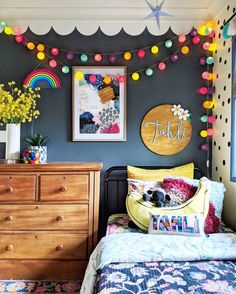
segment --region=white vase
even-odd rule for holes
[[[6,124],[6,145],[5,158],[8,159],[19,159],[20,157],[20,124]]]

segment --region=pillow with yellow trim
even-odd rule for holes
[[[126,202],[126,206],[128,214],[131,219],[137,226],[143,230],[147,231],[149,226],[150,218],[151,214],[171,215],[176,214],[181,215],[198,214],[202,214],[205,221],[209,208],[209,197],[210,193],[209,191],[210,187],[209,182],[207,178],[204,177],[199,180],[198,188],[194,196],[182,204],[177,206],[171,207],[164,207],[160,208],[155,206],[152,202],[144,201],[142,195],[136,192],[131,193],[127,195]]]
[[[139,168],[131,166],[127,166],[128,178],[136,179],[141,180],[152,180],[161,181],[165,178],[163,177],[172,176],[178,176],[193,179],[194,175],[194,165],[193,163],[189,163],[184,165],[168,169],[156,169],[154,170]]]

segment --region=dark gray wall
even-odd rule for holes
[[[202,105],[203,98],[198,95],[197,90],[203,83],[201,73],[204,69],[199,64],[199,58],[205,53],[201,47],[190,44],[190,54],[186,56],[181,56],[178,62],[174,64],[168,63],[168,68],[164,72],[156,71],[154,75],[148,78],[143,75],[137,83],[128,78],[127,87],[127,142],[71,142],[71,102],[72,98],[71,79],[71,74],[62,74],[59,70],[55,70],[62,82],[62,89],[42,89],[42,97],[39,103],[41,114],[40,118],[35,122],[34,131],[42,133],[49,136],[48,151],[48,161],[100,161],[104,163],[104,169],[114,165],[177,165],[193,161],[200,167],[205,168],[206,154],[200,151],[199,146],[205,141],[198,135],[203,125],[200,121],[200,117],[204,112]],[[159,156],[149,151],[143,144],[140,138],[140,124],[144,114],[151,108],[162,103],[180,103],[192,113],[193,134],[189,145],[180,153],[170,156]],[[91,52],[114,52],[128,50],[134,48],[140,48],[154,44],[175,36],[171,31],[162,36],[154,36],[145,31],[140,36],[130,36],[122,31],[116,36],[106,36],[100,30],[92,36],[84,36],[76,31],[66,36],[57,35],[53,30],[43,36],[37,36],[28,31],[26,36],[34,40],[60,48],[65,48],[69,50]],[[37,60],[34,52],[29,52],[24,46],[16,44],[12,37],[0,34],[0,82],[5,83],[12,80],[22,83],[26,75],[37,66]],[[176,39],[175,45],[172,49],[168,49],[161,45],[158,57],[149,54],[142,60],[135,58],[131,61],[126,63],[120,58],[116,65],[128,65],[128,71],[133,71],[154,63],[170,55],[179,45]],[[30,134],[30,125],[22,125],[22,148],[26,147],[24,137]],[[78,56],[69,65],[81,65]],[[4,158],[4,146],[0,143],[0,157]],[[86,65],[96,65],[92,59]],[[110,65],[105,59],[100,65]]]

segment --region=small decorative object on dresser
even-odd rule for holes
[[[26,140],[29,144],[30,146],[29,150],[26,150],[29,152],[24,152],[24,159],[25,163],[46,163],[47,161],[47,146],[46,146],[48,136],[44,137],[39,133],[36,134],[30,137],[27,137]],[[33,153],[33,156],[38,153],[39,157],[38,161],[36,157],[35,156],[35,161],[34,158],[31,156],[26,156],[25,157],[26,153],[30,155]]]
[[[89,256],[97,242],[100,176],[101,163],[51,163],[40,165],[11,164],[13,165],[2,164],[0,168],[0,266],[0,280],[13,279],[47,280],[82,279],[88,260]]]

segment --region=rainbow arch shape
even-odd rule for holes
[[[38,69],[33,71],[28,74],[24,81],[24,85],[27,85],[32,88],[38,87],[45,88],[57,88],[61,87],[61,83],[60,80],[56,74],[49,70],[45,69]]]

